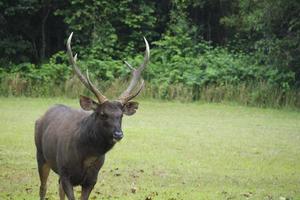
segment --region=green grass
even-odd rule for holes
[[[125,138],[109,152],[97,184],[91,195],[91,199],[113,199],[162,200],[233,199],[296,199],[300,199],[300,113],[295,111],[251,108],[233,105],[192,103],[188,104],[151,101],[141,101],[140,108],[135,116],[125,118],[123,125]],[[78,107],[78,101],[74,99],[12,98],[0,98],[0,199],[38,199],[39,181],[36,166],[33,133],[34,121],[45,112],[50,105],[61,103],[74,107]],[[48,191],[47,196],[49,200],[58,199],[57,190],[57,176],[52,172],[48,181]],[[75,193],[79,197],[79,187]],[[131,193],[133,188],[137,189],[135,193]]]

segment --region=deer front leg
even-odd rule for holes
[[[88,200],[89,197],[91,192],[93,189],[97,181],[99,169],[99,164],[98,167],[94,168],[91,168],[90,171],[88,171],[85,182],[81,185],[82,187],[81,196],[81,200]],[[102,166],[102,163],[101,164]]]
[[[62,186],[61,180],[59,180],[59,194],[60,200],[65,200],[65,193]]]
[[[81,200],[88,200],[89,197],[92,190],[94,186],[95,185],[90,185],[88,186],[82,186],[81,196]]]
[[[47,180],[50,170],[49,166],[46,164],[40,164],[39,162],[38,167],[40,178],[41,185],[40,186],[40,200],[44,200],[45,198],[47,187]]]
[[[60,179],[63,190],[65,193],[68,199],[69,200],[75,200],[74,194],[73,187],[68,178],[66,177],[60,177]]]

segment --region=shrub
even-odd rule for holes
[[[184,101],[203,100],[211,102],[230,101],[236,101],[242,104],[248,105],[269,106],[276,107],[288,105],[299,106],[299,95],[298,90],[293,88],[295,80],[295,76],[293,72],[262,65],[256,62],[253,56],[240,52],[234,52],[224,48],[212,47],[212,45],[206,42],[196,43],[191,49],[192,40],[186,35],[181,35],[180,41],[176,36],[165,36],[164,39],[155,43],[156,47],[151,50],[151,61],[150,65],[145,72],[144,77],[148,83],[145,95],[149,97],[172,100],[176,99]],[[39,66],[29,63],[24,63],[17,65],[12,65],[7,68],[1,69],[0,74],[1,87],[0,90],[2,95],[14,95],[45,96],[62,95],[74,97],[80,93],[88,93],[77,79],[73,77],[72,69],[67,63],[67,59],[64,52],[58,52],[46,63]],[[92,80],[98,86],[100,90],[108,93],[109,95],[114,96],[122,90],[130,75],[130,70],[119,60],[113,60],[109,58],[105,61],[101,61],[91,56],[83,59],[79,58],[78,64],[83,74],[88,68]],[[143,60],[142,54],[127,60],[134,66],[138,66]]]

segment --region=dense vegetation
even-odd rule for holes
[[[74,50],[79,53],[80,66],[83,70],[88,68],[93,74],[93,80],[101,79],[100,89],[114,94],[128,77],[129,71],[123,64],[123,59],[136,66],[141,61],[144,46],[142,36],[146,37],[151,44],[151,63],[145,75],[148,85],[145,95],[156,98],[190,100],[223,101],[237,101],[243,104],[266,106],[300,106],[300,2],[296,0],[161,0],[150,1],[140,0],[120,0],[116,1],[100,0],[72,0],[68,1],[46,0],[18,0],[14,1],[2,0],[0,4],[0,55],[0,91],[2,95],[50,96],[65,94],[69,96],[75,95],[83,90],[77,80],[73,79],[65,54],[65,41],[70,32],[74,31]]]

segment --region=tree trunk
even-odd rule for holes
[[[35,62],[36,63],[38,63],[39,59],[38,51],[36,45],[36,43],[34,38],[31,39],[31,40],[33,51]]]
[[[208,41],[211,41],[211,26],[210,22],[211,18],[211,13],[210,12],[212,11],[208,11],[207,26],[207,30],[208,28],[207,33],[207,37]]]
[[[44,8],[44,16],[42,20],[41,29],[42,45],[40,51],[40,60],[42,63],[45,58],[46,44],[46,35],[45,31],[46,27],[46,23],[50,12],[50,8],[48,7],[46,8]]]

